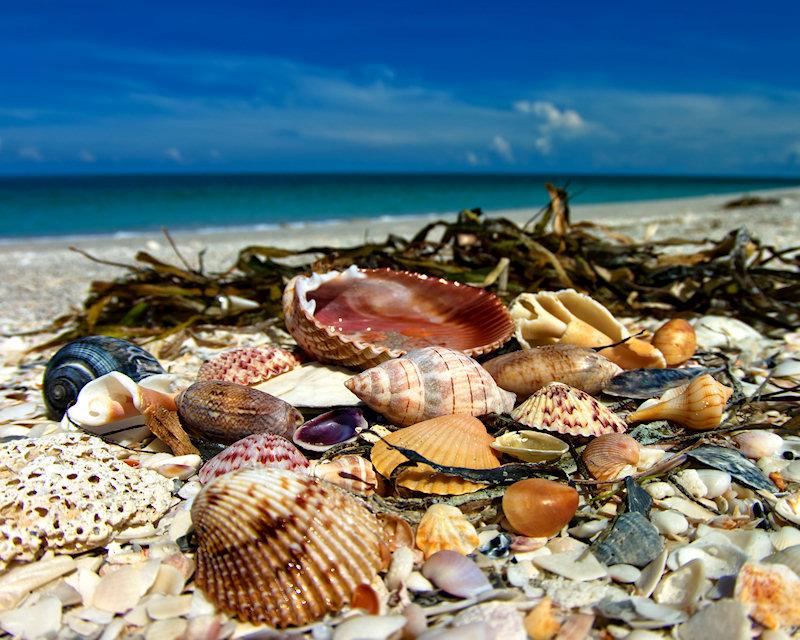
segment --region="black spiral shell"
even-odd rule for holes
[[[136,382],[148,376],[164,373],[164,370],[156,359],[147,351],[130,342],[121,339],[105,336],[89,336],[69,343],[60,349],[51,359],[46,368],[43,380],[43,394],[49,417],[54,420],[60,420],[68,407],[74,404],[80,391],[88,382],[108,373],[118,371],[126,375]]]

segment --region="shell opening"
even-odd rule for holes
[[[316,310],[316,301],[312,299],[308,300],[308,293],[317,290],[324,284],[336,278],[341,278],[345,281],[353,279],[366,279],[367,275],[363,273],[354,265],[352,265],[345,270],[341,272],[335,270],[323,274],[313,273],[311,276],[298,278],[295,284],[295,291],[301,309],[313,317]]]

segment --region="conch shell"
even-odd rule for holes
[[[590,442],[583,451],[582,458],[591,475],[596,479],[602,481],[607,481],[620,478],[627,467],[630,472],[625,475],[629,475],[634,472],[640,458],[640,445],[636,440],[627,434],[619,433],[608,433],[600,436]]]
[[[667,322],[656,331],[652,339],[652,344],[663,353],[668,367],[678,366],[689,360],[695,353],[697,346],[696,334],[691,324],[685,320],[677,318]]]
[[[465,555],[472,553],[479,546],[479,539],[476,529],[468,520],[458,507],[445,504],[433,504],[427,509],[418,526],[416,536],[416,545],[423,553],[426,559],[435,553],[442,550],[453,550]]]
[[[590,347],[601,347],[611,345],[629,337],[629,332],[607,309],[589,296],[570,289],[553,292],[523,293],[514,300],[509,308],[516,327],[515,336],[524,348],[558,343]],[[601,350],[602,355],[624,369],[647,368],[664,368],[666,364],[663,354],[650,344],[637,338],[631,338],[622,344]]]
[[[409,352],[405,357],[389,361],[356,375],[345,382],[346,387],[373,409],[382,414],[393,423],[406,426],[439,416],[459,414],[477,416],[489,413],[508,413],[513,407],[515,395],[500,389],[486,370],[472,358],[458,351],[442,347],[429,347]]]
[[[720,424],[725,405],[732,394],[732,389],[720,383],[707,373],[695,378],[687,384],[667,391],[656,404],[644,406],[626,417],[628,423],[662,420],[673,421],[692,430],[711,430]]]

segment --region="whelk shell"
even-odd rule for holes
[[[345,385],[368,405],[396,424],[406,426],[439,416],[461,414],[477,416],[489,413],[503,413],[512,410],[515,395],[499,388],[487,371],[473,359],[461,352],[441,347],[430,347],[409,352],[406,356],[386,362],[363,372],[347,380]]]
[[[558,459],[570,449],[566,443],[552,435],[535,431],[523,430],[514,432],[509,432],[495,439],[491,445],[493,449],[527,462],[539,462]]]
[[[196,498],[192,507],[192,517],[198,542],[196,583],[218,608],[253,623],[266,623],[279,628],[313,622],[330,611],[338,611],[349,601],[357,585],[371,582],[382,563],[380,528],[376,518],[353,498],[336,488],[310,477],[278,468],[240,470],[220,477],[205,487]]]
[[[426,559],[439,551],[449,549],[467,556],[479,546],[479,539],[476,529],[467,519],[458,507],[444,504],[433,504],[427,509],[418,526],[416,536],[416,545],[423,553]]]
[[[202,484],[206,484],[218,476],[243,468],[256,468],[264,466],[269,466],[301,472],[309,466],[308,460],[292,443],[280,436],[269,433],[256,433],[239,440],[228,447],[204,464],[199,471],[199,479]]]
[[[535,393],[527,400],[512,411],[512,417],[526,426],[577,436],[596,436],[613,432],[624,432],[627,427],[624,421],[588,394],[560,383],[550,383]]]
[[[326,461],[319,461],[312,466],[311,474],[318,479],[331,483],[349,491],[365,495],[373,495],[378,485],[378,480],[372,464],[367,460],[357,455],[345,455]]]
[[[200,367],[197,377],[197,381],[212,380],[221,380],[249,386],[256,385],[299,366],[300,362],[290,351],[276,347],[241,347],[221,352]]]
[[[620,478],[627,466],[628,470],[627,476],[633,473],[640,457],[640,444],[629,435],[620,433],[609,433],[597,437],[587,445],[582,454],[582,458],[592,476],[597,480],[606,481]]]
[[[512,335],[513,323],[502,302],[493,294],[485,290],[421,274],[383,269],[359,269],[352,265],[348,270],[294,277],[284,290],[283,305],[287,328],[301,347],[321,361],[353,367],[366,368],[402,355],[407,351],[433,345],[445,346],[476,355],[489,352],[506,342]]]
[[[576,490],[564,484],[544,479],[533,478],[520,481],[510,485],[502,499],[503,512],[513,530],[522,535],[534,538],[554,535],[564,527],[573,517],[578,507],[578,494]]]
[[[668,366],[678,366],[689,360],[695,354],[697,343],[694,327],[685,320],[677,318],[667,322],[656,331],[652,339],[652,345],[661,351]]]

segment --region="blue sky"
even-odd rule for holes
[[[648,3],[418,2],[204,2],[27,1],[3,4],[0,39],[0,174],[202,171],[477,171],[762,175],[800,175],[800,9],[796,3],[695,2]]]

